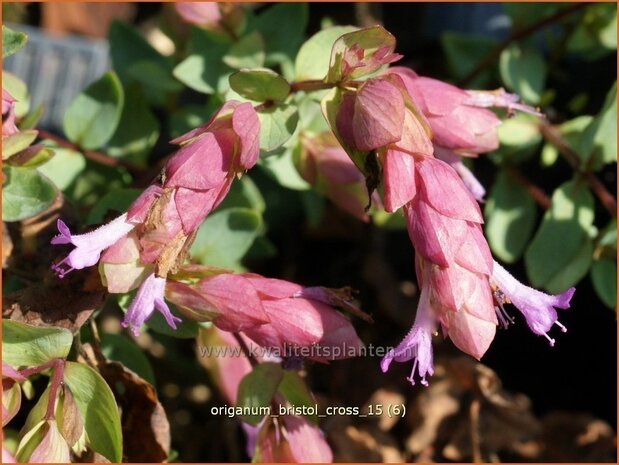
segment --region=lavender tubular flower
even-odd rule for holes
[[[76,247],[68,256],[52,267],[61,278],[74,269],[81,269],[101,262],[102,279],[110,292],[126,292],[139,286],[139,290],[126,315],[123,325],[137,335],[139,328],[151,315],[155,309],[159,310],[172,328],[176,328],[177,318],[172,315],[164,300],[166,278],[169,273],[174,273],[183,262],[198,227],[210,212],[218,206],[227,194],[235,176],[254,166],[259,156],[259,121],[252,104],[228,101],[206,124],[172,141],[182,146],[168,161],[165,168],[165,176],[161,183],[151,185],[135,200],[126,213],[106,225],[86,234],[73,235],[61,219],[57,224],[60,234],[52,239],[52,244],[71,244]]]
[[[51,239],[51,243],[55,245],[62,244],[72,244],[76,247],[67,257],[60,262],[52,265],[52,269],[62,278],[68,273],[75,269],[82,269],[96,264],[99,260],[101,253],[108,248],[127,235],[136,225],[127,221],[127,214],[125,213],[111,222],[92,231],[81,235],[72,235],[69,229],[63,221],[59,219],[56,224],[60,234]]]
[[[428,286],[423,286],[421,292],[420,299],[414,324],[409,332],[395,349],[392,349],[382,360],[380,365],[383,372],[387,371],[392,361],[403,362],[414,360],[410,376],[407,378],[411,385],[415,385],[415,377],[418,376],[422,385],[427,386],[426,375],[432,376],[434,372],[433,367],[433,355],[431,339],[435,321],[430,304],[430,291]]]
[[[176,330],[176,323],[181,321],[179,318],[172,315],[169,308],[165,302],[164,298],[166,279],[150,274],[144,281],[139,288],[135,297],[128,309],[124,320],[122,326],[130,329],[135,336],[139,336],[139,329],[152,314],[156,309],[163,315],[168,325]]]
[[[552,347],[556,341],[547,334],[554,325],[558,326],[562,332],[568,331],[558,320],[556,308],[565,309],[569,308],[570,301],[575,291],[573,287],[558,295],[550,295],[524,285],[507,272],[504,268],[495,261],[493,267],[491,279],[504,296],[498,303],[500,307],[505,303],[512,303],[524,316],[531,331],[548,339]]]

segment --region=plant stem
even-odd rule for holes
[[[251,352],[242,338],[239,333],[232,333],[236,340],[239,344],[244,354],[249,361],[252,366],[253,367],[259,364],[258,360],[255,357]]]
[[[27,377],[31,376],[31,375],[39,373],[45,370],[53,367],[55,363],[55,359],[53,359],[41,365],[24,369],[23,370],[19,370],[19,372],[22,376]]]
[[[552,15],[542,19],[522,29],[513,32],[495,49],[489,53],[463,78],[456,84],[461,87],[465,86],[483,70],[494,63],[505,49],[514,42],[532,34],[552,23],[580,10],[590,5],[590,3],[578,3],[563,9]]]
[[[48,403],[46,413],[43,420],[50,420],[54,418],[55,414],[55,404],[58,391],[63,382],[65,361],[62,359],[55,359],[54,362],[54,366],[51,379],[50,389]]]
[[[331,83],[326,83],[321,80],[307,80],[305,81],[300,81],[291,83],[291,94],[300,91],[305,91],[310,92],[312,91],[329,89],[336,86]]]
[[[547,194],[539,187],[534,184],[527,178],[515,167],[511,165],[505,165],[505,170],[520,184],[524,187],[526,191],[542,209],[546,210],[550,208],[551,201]]]
[[[113,167],[123,167],[133,174],[140,173],[145,170],[143,168],[128,162],[110,156],[101,152],[90,150],[85,150],[73,143],[61,137],[44,130],[38,129],[39,135],[42,138],[51,140],[59,146],[65,148],[80,152],[88,159],[102,165]]]
[[[617,218],[617,204],[616,200],[599,179],[593,173],[583,170],[580,157],[572,149],[566,142],[557,128],[548,124],[540,124],[539,128],[542,135],[545,139],[558,149],[559,152],[572,168],[576,171],[580,173],[589,185],[591,189],[601,202],[605,208],[613,218]]]

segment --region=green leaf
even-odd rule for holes
[[[64,116],[63,127],[65,133],[72,142],[85,149],[97,149],[110,140],[116,130],[122,114],[124,99],[124,93],[119,80],[115,73],[110,71],[103,76],[75,98],[68,108]]]
[[[269,153],[282,145],[290,139],[295,131],[298,123],[299,117],[296,106],[288,104],[281,104],[276,106],[272,106],[263,110],[258,113],[261,127],[260,132],[260,149]]]
[[[541,141],[542,137],[537,127],[538,119],[533,116],[520,113],[512,118],[502,122],[498,129],[499,140],[502,145],[506,145],[510,147],[526,147],[535,145]]]
[[[231,75],[229,79],[231,88],[242,96],[254,101],[283,100],[287,97],[290,92],[290,85],[285,79],[275,72],[271,70],[263,68],[253,69],[241,70]]]
[[[617,303],[617,291],[616,287],[617,279],[617,267],[616,262],[608,258],[601,258],[597,260],[594,260],[591,269],[591,279],[595,290],[597,294],[607,307],[616,309]]]
[[[177,92],[183,89],[182,84],[173,77],[171,67],[166,63],[162,64],[154,60],[143,60],[134,64],[127,69],[127,75],[136,81],[143,84],[146,88],[151,88],[159,92]]]
[[[133,188],[122,188],[113,190],[104,195],[90,210],[87,216],[86,221],[87,224],[100,224],[104,222],[106,214],[111,210],[116,212],[116,217],[126,211],[133,202],[144,190]]]
[[[511,20],[513,30],[514,29],[521,29],[544,18],[551,16],[559,10],[569,5],[561,3],[531,2],[533,3],[504,3],[501,5]]]
[[[15,31],[3,25],[2,26],[2,55],[3,59],[14,54],[26,44],[27,40],[27,35],[21,32]]]
[[[237,69],[263,67],[265,59],[264,41],[260,32],[254,31],[239,40],[232,45],[226,55],[222,57],[223,62],[232,68]]]
[[[34,169],[5,166],[3,169],[4,180],[2,198],[2,217],[3,221],[19,221],[32,217],[45,210],[53,201],[56,196],[56,189],[54,185],[51,181]]]
[[[501,144],[498,150],[492,153],[492,156],[497,159],[499,163],[506,161],[513,164],[519,164],[526,160],[535,153],[538,146],[541,142],[542,138],[537,125],[538,122],[536,118],[530,115],[523,114],[519,114],[503,122],[498,128],[498,136]]]
[[[111,167],[94,162],[90,160],[85,160],[86,164],[84,170],[72,180],[74,181],[63,190],[64,195],[78,205],[85,207],[90,207],[98,201],[109,192],[118,189],[126,187],[131,183],[131,177],[124,168],[118,167]]]
[[[159,134],[159,124],[149,107],[140,89],[137,85],[130,85],[125,88],[126,100],[117,129],[108,143],[108,147],[106,153],[114,157],[132,157],[133,160],[144,160],[157,141]]]
[[[20,153],[10,159],[8,164],[26,168],[36,168],[48,162],[54,155],[54,151],[49,148],[39,145],[30,147],[30,149]]]
[[[519,259],[523,253],[534,230],[536,217],[536,208],[534,200],[529,196],[524,188],[506,171],[502,170],[499,174],[488,197],[485,209],[485,233],[492,251],[502,260],[508,263],[513,263]]]
[[[589,160],[588,165],[589,169],[594,170],[600,169],[605,165],[617,161],[617,85],[616,81],[608,93],[602,109],[586,128],[582,136],[578,152],[584,156]]]
[[[449,32],[445,33],[441,36],[441,43],[446,56],[449,67],[454,77],[460,79],[466,76],[492,51],[498,46],[497,42],[484,36],[477,36],[469,34],[465,34]],[[470,87],[476,88],[485,86],[490,84],[492,76],[492,70],[488,69],[480,74],[467,85]]]
[[[53,359],[64,358],[68,355],[73,339],[71,332],[63,328],[53,327],[37,327],[10,320],[2,320],[2,361],[15,368],[38,366]]]
[[[261,214],[265,212],[265,201],[260,191],[252,179],[247,175],[238,180],[233,183],[229,192],[219,206],[217,210],[226,210],[235,207],[249,208]]]
[[[208,107],[196,105],[187,105],[180,108],[169,116],[169,122],[168,124],[171,137],[175,138],[197,127],[202,125],[209,120],[213,113]],[[212,98],[211,100],[217,100]]]
[[[303,40],[308,18],[308,7],[306,3],[277,3],[266,9],[257,16],[252,18],[248,26],[248,32],[259,31],[263,36],[266,54],[265,59],[265,65],[270,66],[293,60]]]
[[[126,367],[137,374],[152,385],[156,384],[153,371],[149,361],[142,350],[137,346],[135,342],[120,334],[116,334],[104,333],[101,339],[101,353],[108,359],[120,362]]]
[[[536,287],[542,287],[553,293],[562,292],[580,280],[588,271],[591,264],[593,248],[591,236],[595,231],[593,226],[594,214],[594,201],[593,197],[585,185],[576,181],[570,181],[560,186],[553,194],[551,207],[545,214],[541,224],[525,254],[525,264],[530,281]]]
[[[536,104],[540,102],[541,93],[544,89],[547,71],[546,66],[546,62],[539,52],[533,48],[523,48],[516,44],[513,44],[502,52],[499,61],[499,68],[502,80],[509,89],[520,95],[527,103]]]
[[[325,78],[328,72],[331,50],[335,41],[344,34],[357,30],[355,26],[336,26],[321,30],[315,34],[302,45],[296,57],[295,64],[296,80],[300,81],[307,80],[321,80]]]
[[[300,406],[314,407],[315,401],[312,394],[305,383],[298,374],[297,372],[291,371],[285,371],[280,384],[279,383],[278,391],[291,405]],[[312,415],[307,417],[312,423],[318,424],[318,415]]]
[[[147,62],[151,61],[156,63],[161,69],[168,69],[172,66],[170,59],[162,55],[155,49],[132,27],[126,23],[118,21],[114,21],[109,30],[108,38],[110,45],[110,55],[112,60],[113,68],[123,82],[131,80],[131,76],[128,73],[130,68],[136,64],[143,61]]]
[[[597,4],[592,4],[587,7],[582,18],[577,27],[570,36],[567,43],[567,51],[571,53],[577,53],[582,58],[589,61],[596,60],[617,49],[617,8],[616,4],[611,2],[605,3],[601,2]]]
[[[190,250],[191,256],[204,264],[226,268],[238,269],[240,261],[251,246],[262,227],[262,219],[260,214],[253,210],[245,208],[232,208],[227,210],[219,211],[209,216],[199,228],[194,242]]]
[[[58,189],[63,191],[69,187],[73,182],[84,170],[86,166],[86,158],[80,153],[69,149],[54,147],[54,156],[46,163],[38,168],[39,172],[51,180],[55,184]]]
[[[26,83],[13,74],[7,71],[2,71],[2,86],[15,100],[15,115],[18,117],[23,117],[28,113],[30,105],[30,100],[31,98]],[[23,120],[20,123],[20,129],[28,129],[23,126]]]
[[[265,362],[253,367],[252,371],[243,377],[238,388],[237,403],[237,407],[246,408],[258,408],[263,407],[268,408],[272,400],[283,377],[283,371],[280,365],[272,362]],[[244,415],[240,417],[245,422],[255,426],[260,422],[265,415]]]
[[[69,387],[84,421],[84,425],[90,447],[105,457],[113,463],[119,463],[122,459],[122,438],[120,418],[118,410],[112,391],[102,377],[95,371],[87,365],[74,362],[67,362],[64,371],[64,383]]]
[[[294,163],[294,156],[295,150],[300,150],[298,143],[296,147],[291,147],[280,150],[266,156],[259,158],[259,165],[281,185],[287,188],[297,190],[309,190],[311,187],[300,175]]]
[[[231,69],[223,61],[223,56],[227,53],[230,43],[219,35],[199,28],[192,27],[188,47],[188,56],[174,68],[173,75],[180,81],[189,87],[199,92],[209,94],[226,92],[228,85],[228,79]]]
[[[29,147],[37,137],[39,131],[33,130],[27,130],[25,131],[21,131],[3,138],[2,143],[2,160],[8,159],[17,153]]]

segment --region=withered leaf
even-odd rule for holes
[[[121,420],[123,435],[123,445],[124,461],[145,463],[165,461],[169,456],[171,439],[170,432],[170,426],[165,412],[157,397],[154,387],[118,362],[103,362],[98,365],[101,374],[111,388],[121,411]]]
[[[76,333],[92,314],[97,309],[104,303],[106,292],[100,281],[98,270],[93,267],[76,273],[72,273],[63,279],[56,278],[50,274],[46,280],[36,282],[14,292],[5,295],[3,301],[3,318],[21,322],[36,326],[53,326],[62,327]]]

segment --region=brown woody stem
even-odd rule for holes
[[[85,150],[73,143],[61,137],[44,130],[38,129],[39,136],[42,138],[51,140],[59,146],[65,148],[80,152],[88,159],[102,165],[113,167],[123,167],[133,174],[139,173],[143,171],[143,168],[133,164],[110,156],[101,152],[90,150]]]
[[[592,173],[583,169],[580,157],[567,143],[558,129],[552,125],[546,124],[540,124],[539,127],[542,137],[556,147],[562,156],[575,171],[579,172],[589,185],[594,194],[598,197],[602,204],[612,217],[616,219],[617,213],[617,201],[599,179]]]
[[[542,19],[522,29],[515,31],[496,48],[487,55],[463,78],[458,83],[459,87],[465,86],[482,71],[494,63],[505,49],[514,42],[530,35],[550,24],[562,18],[578,11],[590,5],[589,3],[578,3],[563,9],[552,15]]]

